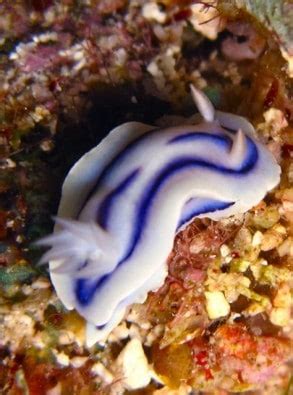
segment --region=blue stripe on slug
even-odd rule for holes
[[[115,201],[115,197],[116,198],[128,188],[135,180],[139,174],[140,170],[141,169],[137,168],[128,175],[127,176],[117,187],[107,194],[107,195],[101,203],[98,209],[96,219],[100,226],[101,226],[105,229],[107,229],[107,225],[111,209],[112,206]]]
[[[232,143],[230,138],[226,136],[221,135],[216,135],[208,133],[199,132],[193,133],[195,132],[187,132],[189,133],[179,135],[175,137],[168,141],[168,144],[171,144],[179,142],[187,142],[199,140],[206,140],[214,142],[221,147],[225,149],[229,149],[231,147]]]
[[[81,305],[87,305],[91,300],[97,288],[100,281],[94,281],[93,283],[92,279],[77,279],[75,285],[75,292],[78,300]],[[101,278],[106,277],[105,275]]]
[[[191,132],[182,135],[176,136],[167,143],[187,142],[199,140],[201,139],[213,141],[223,148],[228,149],[232,147],[232,141],[229,137],[225,136],[221,136],[204,133],[200,132],[196,133]],[[234,171],[244,172],[242,173],[248,172],[257,160],[258,153],[255,145],[253,141],[249,136],[245,136],[248,147],[248,153],[245,159],[238,170],[237,167]],[[233,169],[228,169],[224,167],[218,166],[221,167],[225,173],[230,170],[233,171]],[[231,130],[228,131],[231,132]]]
[[[191,220],[196,216],[206,213],[210,213],[219,210],[223,210],[232,206],[236,202],[230,202],[220,201],[215,199],[193,198],[188,201],[183,208],[179,222],[177,228],[178,230],[182,226],[187,223]]]

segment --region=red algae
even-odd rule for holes
[[[164,323],[165,329],[164,334],[159,343],[153,345],[152,352],[155,369],[165,383],[171,387],[178,387],[183,383],[190,383],[193,387],[208,390],[215,387],[230,391],[252,388],[267,381],[286,360],[290,347],[289,340],[284,337],[279,337],[274,326],[256,320],[253,328],[244,315],[239,322],[227,321],[225,317],[215,322],[209,318],[205,307],[204,290],[209,268],[212,262],[220,257],[220,246],[229,245],[241,227],[241,224],[229,224],[224,226],[219,223],[212,223],[207,226],[206,221],[196,220],[193,224],[176,237],[174,249],[169,258],[169,275],[163,287],[158,291],[150,295],[146,303],[150,320]],[[175,371],[176,364],[174,359],[177,352],[182,356],[184,369]],[[231,259],[238,259],[243,253],[240,248],[238,253],[231,251]],[[235,317],[241,317],[241,313],[236,313],[238,306],[231,304]],[[259,335],[268,333],[269,325],[274,336]],[[250,302],[248,298],[242,309],[248,308]],[[165,315],[169,306],[173,306],[172,311]],[[190,252],[194,240],[193,254]],[[254,330],[257,335],[252,334],[250,328]],[[162,310],[163,315],[158,314],[158,310]],[[189,351],[183,346],[188,345]]]

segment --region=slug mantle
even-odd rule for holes
[[[87,320],[87,342],[89,346],[102,339],[121,321],[130,304],[144,302],[148,292],[161,286],[167,274],[166,264],[176,233],[184,228],[196,217],[207,217],[214,220],[245,212],[255,205],[279,182],[280,169],[270,152],[255,139],[253,126],[242,117],[216,111],[206,96],[191,85],[191,93],[203,119],[191,118],[187,125],[160,128],[136,122],[129,122],[117,127],[96,147],[86,154],[73,166],[65,180],[54,233],[37,243],[52,247],[42,258],[42,262],[49,262],[51,279],[59,297],[68,309],[75,309]]]

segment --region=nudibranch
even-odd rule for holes
[[[253,126],[244,118],[215,110],[209,100],[202,92],[191,86],[191,93],[201,116],[185,122],[180,126],[160,128],[136,122],[129,122],[117,127],[97,146],[87,153],[73,166],[64,182],[54,233],[38,243],[52,248],[43,255],[42,262],[49,262],[50,273],[53,284],[60,299],[68,309],[75,309],[87,320],[87,344],[91,345],[105,338],[122,319],[128,307],[134,303],[142,303],[150,290],[155,290],[162,285],[167,274],[167,258],[172,249],[175,235],[197,217],[207,217],[214,220],[245,212],[258,203],[280,180],[280,169],[272,155],[255,137]]]

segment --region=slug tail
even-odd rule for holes
[[[86,328],[86,343],[88,347],[91,347],[98,342],[102,342],[106,340],[111,331],[120,323],[124,316],[126,311],[126,307],[122,305],[118,305],[111,318],[105,325],[99,328],[92,324],[88,322]]]

